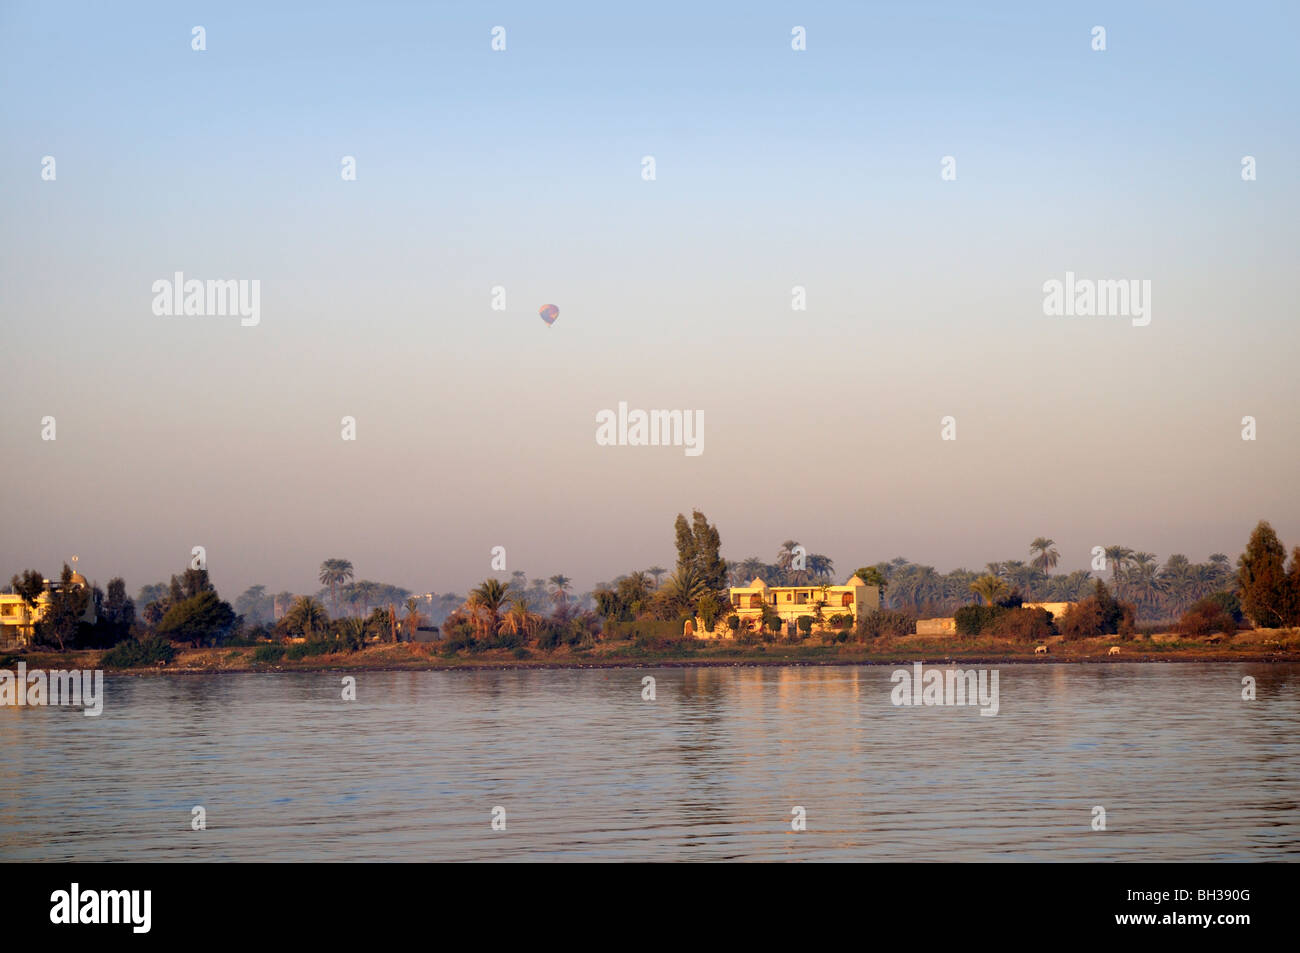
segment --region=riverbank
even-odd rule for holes
[[[1216,639],[1156,635],[1125,641],[1112,637],[1066,642],[1057,637],[1047,640],[1048,653],[1037,653],[1035,645],[988,638],[964,639],[912,636],[880,639],[867,643],[822,644],[818,641],[748,645],[727,641],[684,642],[668,648],[649,648],[629,642],[602,642],[590,648],[561,647],[550,652],[531,648],[446,654],[435,644],[374,644],[355,652],[332,653],[270,662],[255,659],[256,647],[179,648],[175,659],[164,666],[118,670],[135,674],[162,673],[224,673],[294,671],[378,671],[540,668],[545,669],[816,665],[887,665],[954,662],[976,665],[1021,663],[1248,662],[1300,662],[1300,630],[1254,630]],[[24,660],[29,669],[99,668],[103,652],[87,650],[63,653],[35,652],[8,655],[3,668]]]

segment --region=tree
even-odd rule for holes
[[[986,574],[970,584],[970,589],[985,599],[986,605],[992,606],[998,600],[1009,594],[1009,587],[1002,579],[990,574]]]
[[[324,633],[329,626],[329,618],[324,608],[319,601],[309,596],[299,596],[283,619],[286,630],[297,634],[310,640],[319,633]]]
[[[168,608],[157,626],[157,633],[173,641],[186,641],[196,648],[207,642],[216,643],[232,629],[236,622],[236,614],[229,604],[221,600],[214,590],[207,590],[174,603]]]
[[[1161,569],[1158,577],[1159,587],[1166,596],[1175,616],[1180,615],[1196,599],[1194,590],[1196,578],[1194,569],[1188,558],[1182,554],[1172,554]]]
[[[687,564],[679,568],[656,593],[656,600],[665,610],[660,614],[669,617],[694,614],[697,602],[705,593],[710,591],[692,565]]]
[[[416,633],[421,624],[425,621],[425,617],[419,612],[419,602],[418,598],[412,596],[407,599],[406,604],[407,613],[403,620],[403,625],[407,632],[408,638],[413,641]]]
[[[290,607],[295,597],[293,593],[287,591],[283,591],[273,596],[273,621],[283,617]]]
[[[705,632],[713,632],[716,621],[721,612],[721,608],[715,595],[711,592],[706,592],[697,599],[696,611]]]
[[[1285,625],[1290,626],[1300,626],[1300,546],[1293,549],[1284,588],[1284,601],[1281,614]]]
[[[551,599],[554,605],[558,607],[562,607],[566,605],[568,598],[568,593],[572,590],[571,579],[561,573],[550,577],[550,587]]]
[[[678,514],[675,523],[678,571],[687,566],[691,567],[707,591],[721,592],[728,588],[727,563],[720,557],[720,536],[715,526],[711,525],[701,511],[693,510],[692,521],[688,524],[683,514]]]
[[[33,617],[41,595],[45,591],[44,578],[43,574],[36,570],[29,569],[12,577],[10,585],[12,592],[22,597],[25,613],[25,624],[29,623]]]
[[[336,639],[351,652],[363,648],[369,634],[366,620],[354,617],[349,617],[337,620],[334,624]]]
[[[135,620],[134,603],[127,595],[124,580],[120,577],[114,577],[108,584],[106,596],[102,604],[101,621],[110,628],[110,640],[115,643],[125,638]]]
[[[330,588],[333,608],[336,614],[338,610],[338,587],[345,584],[354,578],[354,569],[352,564],[349,560],[338,558],[328,558],[321,563],[319,574],[319,582]]]
[[[371,605],[377,600],[382,588],[381,584],[368,580],[362,580],[351,585],[353,602],[360,601],[363,607],[362,616],[364,617],[369,615]]]
[[[526,597],[517,595],[510,599],[510,607],[502,622],[501,630],[509,634],[530,638],[534,637],[542,620],[541,616],[531,610],[530,604]]]
[[[656,589],[661,585],[661,577],[665,575],[668,571],[663,567],[654,564],[646,571],[653,577]]]
[[[830,558],[822,554],[810,554],[807,558],[807,566],[812,578],[820,580],[832,580],[834,575],[834,564]]]
[[[167,584],[159,582],[142,586],[136,598],[136,604],[142,607],[147,606],[151,603],[165,599],[167,595],[168,589]]]
[[[489,578],[471,592],[466,606],[472,610],[476,626],[485,638],[495,638],[500,626],[500,611],[509,594],[508,588],[497,579]]]
[[[90,603],[91,593],[85,586],[73,583],[73,571],[65,562],[58,585],[50,590],[48,608],[42,619],[37,625],[36,632],[39,640],[48,644],[57,643],[59,651],[66,651],[68,645],[76,639],[78,628]]]
[[[1030,545],[1030,554],[1038,553],[1031,561],[1030,565],[1041,572],[1045,577],[1050,575],[1051,570],[1055,568],[1059,560],[1059,552],[1054,548],[1055,544],[1054,540],[1043,537],[1038,537]]]
[[[1112,545],[1104,548],[1104,556],[1109,562],[1112,573],[1112,585],[1116,591],[1120,592],[1120,580],[1122,575],[1133,555],[1133,551],[1127,547],[1119,545]]]
[[[1250,536],[1246,550],[1238,560],[1238,575],[1243,610],[1257,628],[1277,628],[1282,626],[1288,606],[1286,574],[1284,570],[1285,549],[1269,523],[1261,520]]]
[[[795,551],[802,548],[796,540],[787,540],[782,543],[777,556],[776,567],[780,575],[780,581],[787,585],[800,585],[807,581],[807,568],[806,557],[803,566],[795,566],[796,555]]]
[[[258,623],[270,621],[274,621],[274,611],[267,613],[267,603],[270,598],[266,592],[266,585],[251,585],[245,592],[238,597],[234,605],[235,611],[251,623]]]
[[[885,576],[880,567],[876,566],[860,567],[855,571],[854,575],[861,579],[868,585],[874,586],[878,587],[883,595],[888,585],[888,581]]]

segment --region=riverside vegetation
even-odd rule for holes
[[[788,539],[771,565],[751,557],[733,565],[721,557],[719,530],[699,511],[675,519],[676,568],[635,571],[580,595],[565,574],[530,580],[519,571],[509,581],[489,578],[463,598],[454,594],[417,596],[397,586],[356,579],[350,561],[325,559],[317,576],[323,588],[313,594],[268,593],[265,586],[252,586],[232,604],[221,599],[205,570],[192,569],[139,591],[140,613],[118,577],[105,590],[65,588],[52,594],[53,606],[37,624],[29,652],[40,654],[97,653],[100,666],[117,669],[166,668],[242,670],[272,667],[418,668],[484,665],[725,664],[737,662],[866,662],[928,657],[1029,659],[1038,645],[1051,644],[1052,659],[1088,659],[1122,643],[1124,658],[1292,657],[1300,646],[1300,546],[1289,556],[1266,521],[1256,526],[1233,572],[1220,553],[1198,567],[1177,556],[1152,573],[1149,555],[1114,546],[1109,583],[1088,573],[1052,576],[1058,557],[1052,540],[1040,537],[1031,544],[1031,562],[989,563],[981,574],[958,569],[943,576],[900,559],[859,568],[855,574],[882,591],[882,607],[855,620],[849,615],[815,613],[788,627],[771,611],[755,624],[729,612],[727,586],[758,576],[773,585],[826,585],[834,578],[832,562]],[[941,613],[955,617],[957,634],[946,638],[913,636],[917,618]],[[10,587],[34,605],[43,576],[31,569],[14,576]],[[1059,619],[1024,602],[1067,593],[1076,604]],[[683,634],[687,619],[726,639],[702,641]],[[1153,622],[1142,606],[1182,607],[1177,617]],[[86,599],[95,599],[97,623],[80,622]]]

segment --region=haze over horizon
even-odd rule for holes
[[[322,559],[347,557],[360,577],[423,591],[462,592],[488,576],[569,574],[578,592],[632,570],[674,565],[673,517],[699,508],[720,529],[724,557],[773,559],[786,538],[834,559],[837,576],[900,555],[945,571],[1028,557],[1030,539],[1054,538],[1062,572],[1088,568],[1093,545],[1236,559],[1258,519],[1269,520],[1289,550],[1300,545],[1300,342],[1294,273],[1300,234],[1295,38],[1300,16],[1288,3],[1133,10],[1123,3],[1009,4],[980,14],[954,2],[891,9],[752,3],[738,13],[668,2],[650,10],[496,3],[490,11],[410,4],[323,4],[306,13],[241,3],[210,9],[9,3],[0,8],[0,305],[9,359],[0,375],[0,573],[57,569],[74,552],[89,579],[125,578],[130,592],[183,571],[198,544],[224,598],[253,584],[312,593]],[[703,411],[705,451],[596,444],[596,414],[623,401],[633,408]],[[152,283],[180,271],[188,278],[260,280],[260,319],[156,316]],[[1066,276],[1151,281],[1151,319],[1044,316],[1043,283]],[[1107,50],[1089,48],[1093,24],[1107,27]],[[490,571],[492,547],[506,547],[507,571]],[[790,49],[795,24],[807,27],[807,51]],[[507,27],[507,50],[489,48],[495,24]],[[1257,159],[1258,180],[1242,181],[1241,157]],[[807,311],[791,310],[793,286],[807,288]],[[341,157],[356,157],[356,181],[340,178]],[[206,50],[191,50],[192,25],[206,28]],[[340,439],[342,417],[356,418],[357,440]],[[957,180],[941,179],[942,157],[956,157]],[[57,440],[42,440],[43,417],[57,418]],[[956,418],[957,440],[941,440],[943,417]],[[57,179],[41,179],[43,156],[57,159]],[[1244,416],[1257,419],[1258,439],[1241,439]],[[550,328],[537,315],[547,302],[561,311]],[[656,179],[642,179],[642,156],[655,157]],[[506,310],[490,308],[495,286],[506,288]]]

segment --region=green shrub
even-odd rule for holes
[[[528,648],[520,646],[513,649],[512,654],[514,658],[519,659],[529,658],[532,654]]]
[[[804,638],[812,631],[813,619],[809,616],[798,616],[797,623],[798,630]]]
[[[990,606],[982,605],[971,605],[961,607],[954,612],[954,618],[958,634],[967,637],[975,637],[987,631],[991,631],[1003,614],[1009,611],[1008,607],[997,605]]]
[[[254,651],[252,657],[252,661],[256,664],[272,664],[280,662],[285,657],[285,650],[283,646],[272,644],[265,644],[257,647]]]
[[[461,651],[477,651],[482,649],[472,635],[464,633],[448,634],[442,643],[441,650],[444,655],[453,655]]]
[[[152,636],[142,640],[130,640],[120,643],[102,656],[100,664],[107,668],[129,668],[156,665],[160,662],[169,663],[175,658],[176,652],[170,641],[159,636]]]
[[[740,629],[740,619],[738,615],[732,614],[727,617],[726,623],[729,629],[734,632],[738,632]]]
[[[498,632],[496,636],[491,638],[486,641],[485,648],[490,649],[507,649],[511,650],[516,649],[522,646],[524,641],[524,636],[518,633],[510,633]]]
[[[859,639],[877,638],[887,636],[898,637],[913,634],[915,630],[916,618],[909,613],[893,610],[876,609],[862,614],[857,623],[856,634]]]
[[[313,657],[342,651],[345,647],[338,640],[314,639],[306,642],[291,645],[284,651],[284,657],[288,660],[294,661],[309,657]]]

